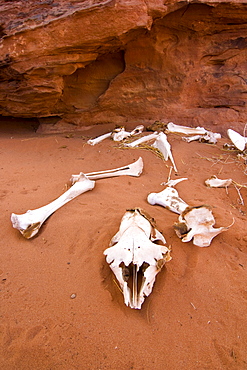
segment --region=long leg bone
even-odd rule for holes
[[[154,133],[144,136],[136,140],[131,143],[125,144],[125,146],[129,147],[133,147],[131,148],[138,146],[138,145],[143,143],[157,138],[159,133],[155,132]]]
[[[89,179],[93,180],[112,177],[126,175],[137,177],[142,173],[143,167],[143,161],[141,157],[139,157],[139,159],[133,163],[130,164],[122,167],[110,170],[88,173],[86,175]],[[79,179],[80,175],[72,175],[71,180],[72,186]]]
[[[136,309],[140,309],[145,297],[151,293],[156,276],[166,262],[170,260],[170,249],[165,246],[166,240],[155,227],[153,219],[144,214],[144,212],[138,208],[126,211],[122,219],[119,230],[110,242],[110,247],[105,250],[106,260],[118,280],[124,296],[124,301],[126,305]]]
[[[82,173],[81,172],[80,177],[76,183],[62,195],[50,203],[40,208],[33,210],[29,210],[24,214],[18,215],[12,212],[11,219],[14,228],[18,229],[25,238],[29,239],[36,235],[44,222],[48,217],[58,209],[74,198],[87,191],[93,189],[95,185],[95,181],[90,180],[87,176]]]
[[[167,132],[176,133],[180,133],[188,135],[194,135],[198,134],[203,135],[207,133],[207,130],[202,127],[199,127],[193,128],[180,125],[177,125],[172,122],[169,122],[167,125]]]

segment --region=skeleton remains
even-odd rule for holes
[[[193,244],[200,247],[205,247],[209,246],[213,238],[223,231],[227,230],[231,225],[227,227],[213,228],[215,221],[212,212],[211,207],[203,205],[195,207],[191,207],[180,198],[177,191],[173,188],[177,183],[187,179],[185,178],[174,180],[170,180],[166,183],[167,187],[162,191],[158,193],[150,193],[147,198],[149,204],[153,205],[158,204],[170,210],[175,213],[179,214],[178,222],[174,224],[174,228],[178,237],[182,239],[183,242],[188,242],[193,239]]]
[[[231,129],[228,129],[227,132],[228,136],[234,145],[238,150],[243,151],[245,150],[245,147],[247,142],[247,138],[242,136],[237,132]]]
[[[100,171],[96,172],[88,173],[86,175],[90,180],[94,180],[99,179],[114,177],[126,175],[135,177],[139,177],[141,175],[143,168],[143,162],[142,157],[138,157],[140,158],[136,161],[126,166],[110,170]],[[78,175],[72,175],[70,181],[72,185],[77,181],[80,176],[80,174]]]
[[[205,182],[206,186],[214,188],[217,187],[227,187],[232,184],[233,180],[231,179],[220,179],[216,177],[218,176],[213,176],[209,179],[205,180]]]
[[[189,207],[183,211],[179,217],[178,222],[174,224],[174,228],[178,237],[182,239],[183,242],[190,242],[193,238],[193,244],[200,247],[207,247],[210,245],[213,238],[222,232],[228,230],[231,225],[227,227],[214,228],[215,220],[213,216],[211,206],[202,205],[197,207]]]
[[[18,215],[12,212],[11,219],[14,228],[18,229],[25,238],[29,239],[36,235],[44,222],[49,216],[68,202],[83,193],[94,188],[95,184],[93,180],[112,177],[126,175],[139,177],[143,169],[143,161],[140,156],[137,161],[129,165],[115,169],[84,174],[82,172],[78,175],[72,175],[71,181],[72,187],[69,189],[57,199],[43,207],[33,210],[28,210],[26,213]]]
[[[138,125],[135,129],[130,132],[125,131],[125,129],[124,127],[120,127],[113,130],[112,132],[104,134],[100,136],[95,138],[96,139],[91,139],[87,141],[88,144],[93,146],[104,140],[104,139],[112,137],[113,141],[121,141],[127,138],[128,137],[134,136],[139,134],[143,132],[144,126],[142,125]]]
[[[166,242],[162,234],[155,228],[154,221],[139,208],[127,210],[122,219],[119,230],[112,239],[110,243],[110,247],[105,250],[106,260],[116,277],[119,283],[124,296],[124,301],[127,306],[136,309],[140,309],[144,300],[152,291],[156,276],[166,262],[171,260],[170,253],[170,249],[165,246]]]
[[[166,208],[175,213],[180,214],[186,209],[189,205],[180,198],[176,189],[172,188],[179,182],[185,180],[187,180],[187,178],[181,178],[183,179],[173,180],[169,180],[171,181],[165,184],[169,185],[162,191],[158,193],[150,193],[147,198],[148,203],[152,205],[156,205],[154,204],[160,205]]]
[[[18,229],[25,238],[29,239],[36,235],[41,227],[45,220],[58,209],[76,197],[85,192],[93,189],[95,185],[95,181],[90,180],[87,176],[81,173],[79,178],[77,182],[69,189],[63,194],[59,197],[50,203],[40,208],[33,210],[29,210],[24,214],[19,215],[12,213],[11,217],[11,221],[14,228]]]

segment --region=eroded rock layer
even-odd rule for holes
[[[27,117],[38,117],[42,122],[46,122],[46,117],[56,117],[57,124],[48,127],[57,130],[67,128],[71,124],[78,127],[109,122],[116,124],[132,125],[142,123],[147,124],[159,120],[195,126],[199,125],[223,132],[230,127],[241,130],[247,121],[246,99],[247,41],[247,1],[198,1],[194,2],[149,0],[143,1],[104,0],[68,1],[61,0],[31,1],[0,1],[1,24],[0,29],[1,40],[0,59],[0,114],[4,116]]]

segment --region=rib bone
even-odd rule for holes
[[[130,147],[134,147],[138,146],[138,145],[143,143],[157,138],[159,133],[155,132],[154,133],[144,136],[136,140],[131,143],[125,144],[125,146]]]
[[[99,179],[112,177],[126,175],[137,177],[142,173],[143,167],[143,161],[141,157],[139,157],[139,159],[133,163],[129,164],[129,165],[114,169],[96,172],[88,173],[86,175],[90,180],[94,180]],[[71,180],[70,180],[72,185],[77,181],[79,180],[80,174],[78,175],[72,175]]]
[[[119,230],[112,239],[110,243],[110,247],[105,250],[106,260],[116,277],[123,292],[125,304],[135,309],[140,309],[145,297],[151,293],[156,276],[166,262],[170,260],[170,249],[165,246],[166,241],[162,234],[154,227],[154,221],[141,210],[136,208],[131,210],[127,210],[122,219]]]
[[[12,212],[11,219],[14,228],[18,229],[25,238],[29,239],[36,235],[44,222],[48,217],[58,209],[74,198],[87,191],[93,189],[95,185],[95,181],[90,180],[87,176],[82,173],[81,172],[80,177],[76,183],[62,195],[50,203],[40,208],[33,210],[29,210],[24,214],[18,215]]]

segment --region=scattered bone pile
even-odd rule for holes
[[[145,299],[152,291],[156,276],[166,262],[171,261],[170,248],[166,246],[166,241],[161,232],[156,229],[154,220],[138,207],[126,211],[120,223],[119,231],[111,239],[109,247],[104,252],[106,259],[118,281],[124,297],[125,305],[135,309],[140,309]],[[228,230],[232,225],[214,228],[215,220],[210,206],[201,205],[192,207],[180,197],[175,187],[177,183],[189,179],[183,178],[171,181],[169,173],[169,180],[164,184],[165,188],[162,192],[148,194],[147,198],[148,204],[161,206],[179,215],[178,220],[173,226],[176,234],[183,242],[190,242],[199,247],[208,247],[211,243],[213,238],[222,232]],[[72,175],[71,180],[71,187],[55,200],[44,206],[34,210],[29,210],[23,214],[11,213],[11,221],[14,228],[18,229],[25,238],[29,239],[37,235],[42,225],[48,217],[71,200],[85,192],[95,188],[96,180],[106,178],[125,175],[139,177],[143,170],[143,161],[141,156],[137,161],[128,165],[114,169],[84,174]],[[134,137],[143,133],[144,126],[138,126],[130,132],[125,131],[124,127],[117,128],[111,132],[87,141],[89,145],[95,145],[108,138],[120,143],[126,147],[133,148],[148,142],[161,153],[165,161],[170,160],[174,171],[178,172],[174,161],[171,148],[167,136],[170,132],[186,135],[182,138],[187,142],[195,140],[215,144],[221,135],[206,130],[202,127],[193,128],[176,125],[171,122],[167,124],[155,122],[153,127],[149,128],[153,133],[139,137],[133,141],[129,140]],[[231,179],[219,179],[213,176],[205,181],[205,185],[211,187],[222,187],[226,188],[232,184],[236,187],[246,187],[235,182]],[[247,139],[229,128],[228,135],[234,147],[242,153],[245,149]]]

